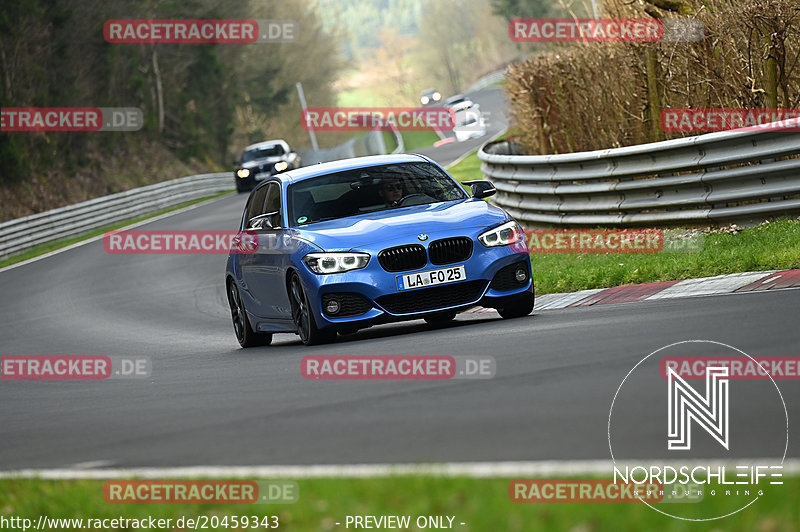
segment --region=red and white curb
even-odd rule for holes
[[[737,273],[679,281],[669,281],[621,286],[612,288],[587,290],[571,293],[547,294],[536,297],[534,310],[546,310],[636,301],[641,301],[724,294],[739,292],[747,292],[800,287],[800,270],[772,270],[766,271]],[[492,309],[478,308],[469,312],[485,313],[496,312]]]

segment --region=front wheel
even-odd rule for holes
[[[227,294],[235,333],[237,340],[243,348],[271,345],[272,340],[272,334],[255,332],[251,327],[243,304],[235,283],[232,279],[228,284]]]
[[[533,311],[534,305],[534,293],[527,292],[521,295],[509,297],[507,304],[504,302],[503,306],[497,310],[501,317],[505,319],[508,319],[520,317],[528,315]]]
[[[320,330],[317,326],[306,295],[299,277],[296,273],[293,273],[289,283],[290,291],[290,300],[292,312],[292,317],[301,340],[307,346],[330,342],[335,338],[336,334],[335,330],[330,331]]]

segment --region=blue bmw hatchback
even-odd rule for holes
[[[469,181],[472,197],[436,163],[421,155],[409,154],[357,158],[316,165],[278,174],[258,185],[249,196],[239,229],[257,237],[258,246],[254,253],[232,252],[228,257],[225,282],[236,338],[243,347],[270,344],[273,333],[296,332],[306,346],[333,340],[337,333],[345,334],[380,323],[422,318],[431,323],[449,322],[460,311],[476,306],[495,308],[504,319],[531,314],[535,297],[530,262],[522,228],[504,211],[481,200],[496,192],[491,182]]]

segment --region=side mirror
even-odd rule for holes
[[[248,220],[247,229],[250,230],[260,230],[275,229],[278,227],[273,227],[272,222],[272,218],[279,213],[277,212],[268,213],[256,216]]]
[[[472,196],[477,199],[482,199],[494,195],[496,192],[496,188],[491,182],[483,180],[475,180],[471,181],[466,181],[462,183],[465,185],[469,185],[471,190]]]

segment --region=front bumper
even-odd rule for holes
[[[433,313],[448,310],[460,311],[475,306],[497,308],[510,297],[533,291],[533,285],[530,258],[526,251],[511,250],[511,246],[487,248],[475,240],[473,244],[473,254],[467,260],[445,265],[428,264],[418,270],[398,272],[386,272],[373,252],[369,263],[365,268],[339,274],[319,275],[313,273],[303,264],[299,265],[299,272],[319,328],[361,328],[380,323],[420,318]],[[397,277],[409,273],[422,272],[461,265],[465,266],[466,280],[423,288],[398,290]],[[335,316],[325,311],[326,304],[332,297],[341,301],[340,310]],[[526,278],[523,283],[515,282],[516,264],[526,270]]]

